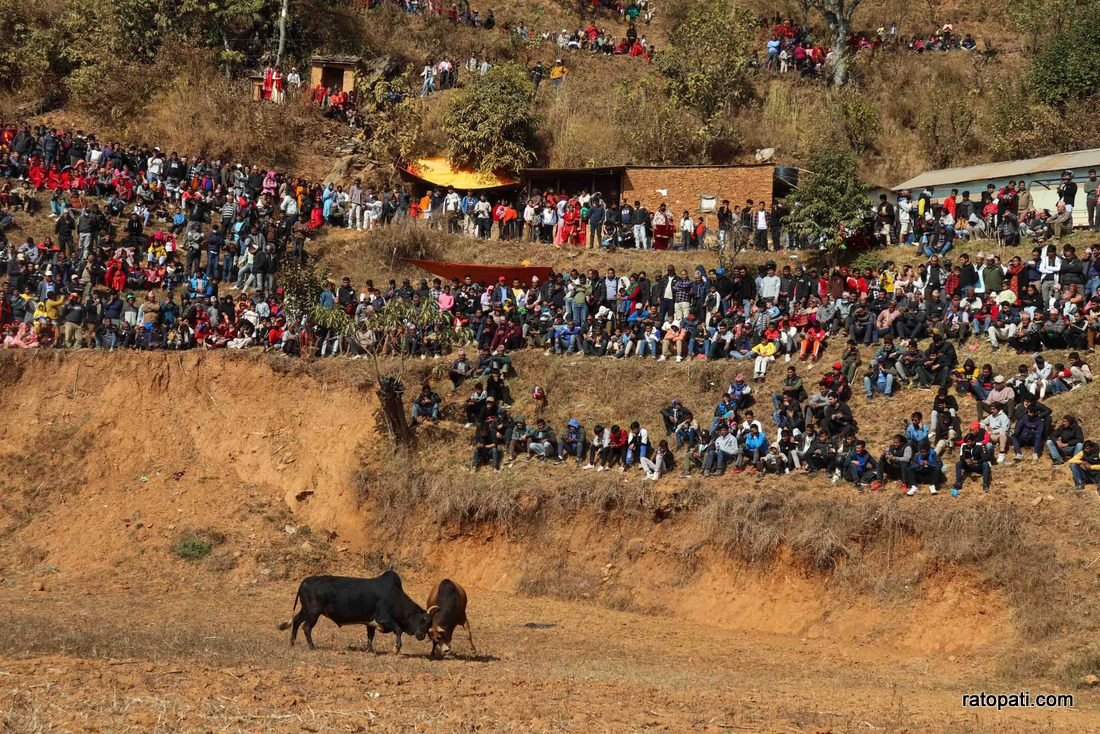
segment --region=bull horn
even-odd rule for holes
[[[434,617],[434,614],[439,611],[440,607],[438,605],[434,605],[427,608],[427,613],[430,617]]]

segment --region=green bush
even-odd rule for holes
[[[1062,106],[1069,102],[1083,100],[1100,94],[1100,23],[1096,22],[1100,14],[1100,2],[1094,0],[1076,9],[1066,20],[1060,31],[1049,38],[1031,62],[1030,81],[1039,100],[1051,106]]]
[[[455,94],[442,124],[450,140],[448,152],[450,160],[457,165],[470,166],[487,172],[498,171],[513,173],[535,161],[534,150],[538,119],[532,108],[534,89],[525,70],[515,64],[511,63],[493,67],[485,76],[478,77]]]
[[[669,44],[657,56],[657,67],[668,77],[669,90],[676,101],[697,110],[705,121],[724,111],[729,112],[735,103],[748,99],[751,95],[748,65],[749,52],[754,42],[756,19],[747,9],[729,4],[729,0],[694,0],[676,21],[669,38]]]
[[[224,536],[216,532],[207,530],[205,531],[188,531],[181,534],[174,545],[173,550],[178,557],[189,561],[198,561],[208,556],[216,545],[224,541]]]

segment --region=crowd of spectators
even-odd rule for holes
[[[563,28],[559,32],[535,29],[522,20],[517,21],[499,20],[491,8],[483,12],[472,8],[467,0],[459,2],[444,2],[440,0],[389,0],[390,4],[398,6],[406,12],[445,19],[453,25],[505,33],[520,43],[534,47],[553,43],[563,52],[585,51],[608,55],[623,55],[651,61],[656,49],[637,29],[638,22],[648,25],[653,17],[653,8],[648,0],[592,0],[592,16],[604,10],[618,16],[628,27],[621,37],[614,29],[598,27],[594,21],[577,28]],[[382,6],[388,0],[368,0],[367,5],[370,9]]]
[[[600,271],[553,273],[543,281],[478,283],[471,279],[352,285],[349,278],[325,286],[320,305],[339,307],[361,322],[392,299],[434,303],[450,318],[355,339],[324,334],[286,317],[276,276],[285,259],[302,258],[312,226],[379,227],[398,218],[442,215],[448,226],[494,227],[505,236],[543,236],[545,223],[524,227],[539,196],[543,211],[576,213],[549,223],[549,236],[563,242],[581,238],[581,221],[620,233],[643,222],[638,239],[656,238],[657,212],[575,197],[534,194],[509,217],[498,217],[482,196],[467,209],[455,192],[416,199],[404,191],[375,192],[354,183],[347,191],[240,164],[182,157],[147,146],[123,146],[71,131],[0,125],[3,222],[30,213],[46,194],[55,237],[18,244],[3,240],[2,257],[7,276],[0,312],[5,347],[77,347],[159,349],[268,347],[296,353],[307,347],[325,355],[376,350],[442,358],[441,328],[461,328],[478,354],[475,362],[461,353],[450,369],[453,386],[480,379],[463,411],[475,434],[475,465],[522,453],[560,460],[570,456],[596,469],[643,467],[651,478],[672,471],[824,472],[869,487],[896,475],[912,494],[923,484],[939,491],[943,457],[959,446],[961,472],[988,475],[1009,453],[1071,462],[1078,484],[1095,480],[1094,463],[1072,415],[1055,425],[1044,402],[1089,383],[1093,374],[1083,356],[1095,348],[1100,302],[1099,252],[1051,242],[1003,261],[999,254],[960,255],[954,262],[924,246],[912,265],[822,270],[772,262],[755,267],[667,269],[663,273]],[[664,413],[667,437],[652,444],[641,426],[597,425],[589,435],[578,423],[555,435],[544,423],[529,427],[508,417],[510,352],[525,348],[589,358],[746,361],[708,421],[674,400]],[[849,402],[862,385],[865,400],[891,399],[902,388],[936,390],[926,431],[920,415],[878,459],[861,446]],[[980,339],[1029,357],[1013,375],[1001,375],[958,354]],[[756,403],[770,369],[779,361],[787,363],[783,391]],[[767,222],[767,207],[753,205],[744,221],[724,201],[719,224]],[[438,420],[441,400],[429,389],[416,402],[416,419]],[[798,363],[832,363],[814,387],[802,384]],[[898,227],[897,236],[921,243],[921,236]],[[962,417],[972,404],[978,426]],[[1067,187],[1063,205],[1076,204]],[[925,207],[949,207],[928,198]]]
[[[778,15],[769,29],[763,60],[755,53],[751,64],[765,69],[781,73],[796,72],[806,77],[816,77],[830,67],[835,55],[827,44],[812,36],[808,28]],[[852,53],[873,55],[883,49],[902,48],[917,53],[958,50],[974,50],[978,44],[970,34],[958,35],[951,24],[946,24],[925,35],[915,33],[908,41],[901,41],[898,32],[898,22],[877,28],[875,33],[852,32],[848,37],[847,47]],[[762,26],[768,27],[768,21],[762,20]]]
[[[978,269],[962,258],[963,285],[942,283],[943,266],[933,258],[921,271],[835,272],[829,276],[767,264],[760,272],[668,272],[651,281],[644,272],[619,277],[614,271],[552,275],[546,283],[500,283],[486,289],[471,282],[442,285],[442,300],[473,330],[478,356],[470,360],[462,350],[449,368],[453,394],[465,383],[474,383],[463,409],[468,428],[474,428],[472,466],[497,468],[520,457],[572,461],[586,469],[627,471],[640,466],[652,480],[679,468],[683,474],[719,475],[731,470],[757,474],[817,473],[873,491],[896,479],[910,497],[926,486],[932,495],[948,487],[957,495],[968,476],[980,477],[982,489],[990,490],[992,472],[1003,463],[1047,456],[1057,465],[1069,464],[1077,490],[1100,480],[1096,443],[1085,441],[1080,423],[1071,413],[1055,421],[1047,401],[1092,382],[1092,370],[1082,355],[1092,352],[1100,308],[1095,279],[1081,319],[1067,317],[1078,291],[1053,281],[1049,287],[1051,309],[1033,319],[1010,286],[992,294],[993,275],[1011,276],[993,257]],[[656,428],[601,422],[586,433],[578,415],[559,434],[542,418],[531,424],[510,414],[505,380],[509,353],[524,347],[575,357],[667,360],[704,359],[745,361],[712,410],[694,411],[674,398],[661,412],[664,439],[651,438]],[[872,453],[862,439],[850,404],[861,388],[865,401],[891,400],[900,389],[928,390],[931,398],[929,411],[910,415],[881,453]],[[1007,377],[958,353],[978,333],[996,350],[1006,347],[1027,358]],[[1062,260],[1055,277],[1073,280],[1082,270],[1071,246],[1062,253],[1035,254]],[[442,399],[426,385],[413,415],[439,419]],[[832,344],[837,359],[813,382],[799,373],[799,365],[824,360]],[[787,364],[778,392],[762,393],[769,367],[780,359]],[[972,306],[978,309],[974,329],[960,329],[960,315]],[[1042,273],[1031,261],[1022,279],[1042,288]],[[498,384],[488,389],[484,377]]]

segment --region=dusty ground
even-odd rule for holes
[[[293,583],[254,589],[208,583],[183,584],[164,595],[135,579],[128,589],[53,586],[41,593],[19,583],[0,592],[7,622],[0,644],[0,723],[5,731],[199,732],[308,731],[544,731],[975,732],[1096,731],[1100,725],[1100,695],[1080,692],[1076,710],[972,711],[959,707],[962,691],[1000,690],[989,684],[987,658],[980,654],[946,658],[903,653],[893,649],[783,636],[733,634],[720,629],[572,604],[473,591],[470,613],[478,655],[471,655],[465,639],[455,642],[459,657],[441,662],[427,660],[428,643],[408,642],[402,655],[394,656],[388,639],[378,656],[346,648],[362,641],[362,629],[318,625],[318,652],[287,646],[287,634],[274,630],[291,602]],[[408,585],[423,596],[425,584]]]

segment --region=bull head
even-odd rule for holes
[[[434,616],[439,612],[440,608],[438,605],[433,605],[428,608],[427,613],[429,624],[428,636],[434,643],[438,643],[442,634],[443,629],[435,623]]]

